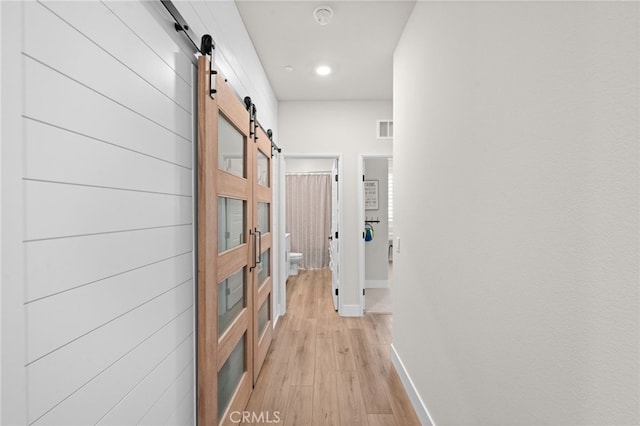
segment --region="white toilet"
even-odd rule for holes
[[[298,275],[299,269],[299,263],[301,262],[303,258],[303,253],[291,252],[290,255],[290,262],[289,275]]]
[[[298,275],[299,269],[299,264],[303,258],[303,254],[296,252],[291,252],[291,242],[290,233],[285,234],[286,253],[286,257],[288,264],[289,268],[288,273],[289,276],[294,275]]]

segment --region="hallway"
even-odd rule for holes
[[[257,415],[263,414],[266,423],[267,418],[274,419],[275,411],[283,424],[300,426],[309,425],[392,425],[404,426],[420,424],[400,380],[391,363],[390,354],[392,315],[372,314],[361,317],[339,317],[332,307],[330,270],[301,271],[299,276],[290,278],[287,285],[287,314],[278,321],[273,342],[246,410]]]

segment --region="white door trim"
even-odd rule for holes
[[[358,207],[358,223],[363,226],[365,219],[364,192],[362,181],[362,177],[364,174],[364,161],[367,159],[384,159],[382,158],[393,159],[393,153],[360,153],[358,156],[358,178],[360,181],[358,185],[357,199]],[[365,305],[365,287],[365,243],[364,238],[360,238],[358,246],[358,286],[361,315],[364,315]]]
[[[344,220],[343,196],[344,190],[343,155],[340,153],[284,153],[285,164],[288,159],[338,159],[338,173],[339,177],[338,184],[338,191],[341,196],[339,198],[339,208],[338,223],[343,224]],[[283,260],[285,256],[284,236],[286,229],[286,192],[284,175],[286,171],[286,165],[283,163],[282,172],[282,195],[280,201],[282,224],[281,232],[280,232],[283,243],[279,255]],[[344,316],[343,296],[344,267],[342,266],[339,269],[338,294],[339,292],[338,303],[338,311],[339,315]],[[283,313],[286,312],[286,278],[278,283],[280,295],[284,305]],[[339,256],[338,258],[339,264],[343,266],[343,235],[338,238]],[[341,234],[344,232],[341,227]]]
[[[286,214],[285,159],[284,155],[276,154],[275,158],[278,164],[278,177],[274,195],[274,204],[278,203],[277,234],[276,240],[280,241],[277,247],[277,262],[279,265],[279,272],[278,279],[274,284],[274,293],[277,298],[274,318],[273,321],[274,328],[277,323],[278,318],[286,313],[286,282],[288,275],[288,266],[286,263],[286,244],[285,240],[286,222]]]

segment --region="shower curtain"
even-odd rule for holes
[[[329,267],[329,237],[331,233],[331,175],[326,173],[306,173],[302,174],[286,174],[286,232],[291,233],[291,251],[303,253],[303,259],[299,266],[303,269],[317,269]]]

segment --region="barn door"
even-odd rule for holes
[[[273,256],[272,209],[272,171],[271,144],[269,138],[259,126],[256,130],[256,137],[254,145],[255,154],[254,195],[255,237],[258,242],[256,254],[257,259],[254,278],[254,337],[254,385],[265,358],[272,339],[272,305],[273,283],[272,272]]]
[[[198,274],[198,423],[208,425],[232,423],[228,413],[244,410],[272,339],[272,189],[271,142],[233,91],[219,75],[215,75],[215,94],[210,96],[210,60],[201,56],[198,66]]]
[[[227,413],[244,409],[253,388],[253,346],[254,342],[253,285],[255,250],[253,236],[254,223],[253,191],[255,152],[249,128],[249,116],[242,103],[219,76],[215,76],[216,93],[214,99],[210,95],[210,60],[203,56],[198,61],[198,316],[198,424],[211,425],[230,423]]]

